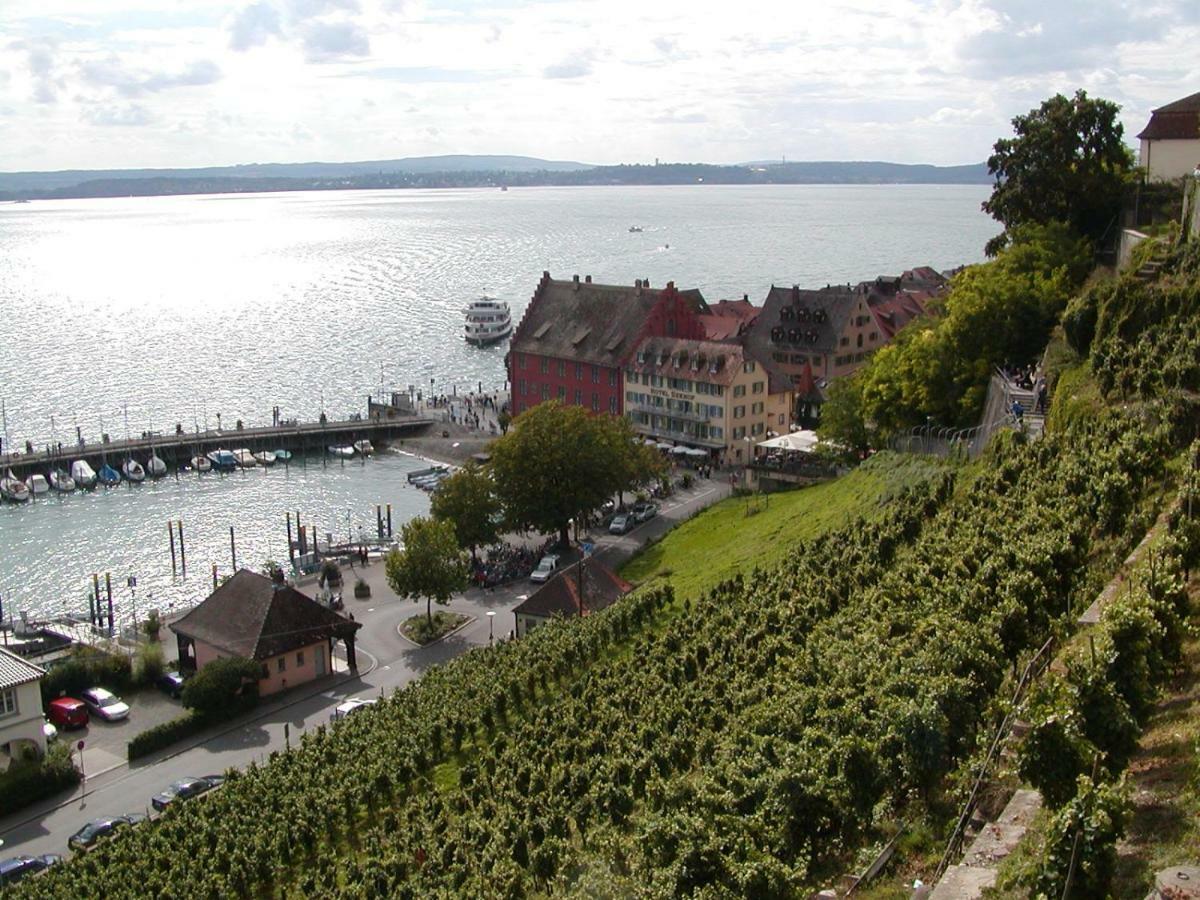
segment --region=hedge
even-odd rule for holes
[[[128,742],[127,757],[131,761],[149,754],[199,732],[209,725],[210,721],[189,711],[178,717],[141,732]]]
[[[37,762],[13,762],[8,771],[0,775],[0,810],[11,813],[79,784],[80,774],[74,765],[69,746],[62,744],[53,744],[48,748],[45,760]]]

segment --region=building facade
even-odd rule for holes
[[[43,669],[0,647],[0,770],[6,769],[9,760],[21,758],[26,752],[33,752],[39,757],[44,756],[46,749],[45,735],[43,731],[43,709],[39,683],[45,673]]]
[[[1169,181],[1192,175],[1200,166],[1200,93],[1196,93],[1152,111],[1151,119],[1138,137],[1140,142],[1139,165],[1146,170],[1150,180]]]

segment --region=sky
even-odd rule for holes
[[[764,160],[872,160],[949,165],[984,161],[996,139],[1011,134],[1011,120],[1057,92],[1084,91],[1120,103],[1128,142],[1144,127],[1152,109],[1200,90],[1200,3],[1195,0],[875,0],[793,0],[789,2],[674,0],[0,0],[0,171],[201,166],[261,162],[348,161],[455,153],[516,154],[600,164],[664,161],[730,163]]]

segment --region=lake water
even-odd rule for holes
[[[410,386],[439,391],[503,385],[503,347],[471,348],[461,339],[463,306],[484,292],[509,300],[518,318],[544,269],[559,277],[590,274],[597,281],[699,287],[710,301],[747,295],[758,304],[772,284],[852,282],[925,264],[941,269],[981,260],[983,245],[999,228],[979,210],[987,186],[697,186],[675,187],[345,192],[53,201],[0,205],[0,392],[7,418],[6,444],[73,442],[76,428],[89,440],[132,432],[212,425],[269,423],[274,405],[288,418],[314,419],[323,408],[335,419],[364,409],[367,394]],[[403,473],[418,463],[397,454],[356,466],[177,480],[14,507],[0,505],[0,592],[7,608],[40,613],[78,607],[92,572],[111,571],[122,586],[133,573],[162,606],[202,598],[210,564],[229,565],[228,528],[235,525],[240,563],[286,558],[285,511],[298,510],[323,533],[374,529],[374,503],[394,503],[394,525],[427,509],[427,498],[407,485]],[[171,578],[166,519],[184,519],[191,574],[186,583]]]

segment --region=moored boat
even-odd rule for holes
[[[119,472],[105,462],[101,467],[97,474],[97,480],[102,484],[109,487],[116,485],[120,482],[121,476]]]
[[[23,482],[15,477],[11,469],[9,469],[6,476],[0,480],[0,497],[13,502],[23,503],[29,500],[30,494],[28,486]]]
[[[466,321],[464,334],[467,342],[481,346],[499,341],[510,334],[512,330],[511,314],[507,302],[484,296],[472,302],[465,310]]]
[[[210,471],[213,467],[212,461],[207,457],[203,455],[196,455],[191,458],[190,463],[192,468],[198,472],[205,472]]]
[[[36,496],[48,493],[50,489],[50,485],[45,476],[39,473],[35,473],[26,480],[26,484],[32,496]]]
[[[288,462],[293,458],[293,454],[291,451],[284,449],[275,450],[274,452],[277,462]]]
[[[247,448],[240,448],[232,451],[238,465],[244,469],[256,466],[257,462],[252,452]]]
[[[364,439],[354,442],[353,447],[359,453],[364,456],[368,456],[373,454],[374,450],[373,446],[369,440]]]
[[[212,467],[220,471],[230,471],[237,468],[238,461],[235,455],[232,451],[225,449],[217,449],[206,454],[207,458],[211,463]]]
[[[84,489],[91,489],[97,484],[97,475],[88,462],[84,460],[77,460],[72,463],[70,473],[77,486]]]
[[[254,458],[259,465],[265,467],[273,466],[277,458],[275,452],[268,450],[258,452],[253,454]]]
[[[125,461],[122,465],[122,472],[127,480],[134,483],[139,483],[145,480],[146,474],[144,467],[134,459],[130,458]]]
[[[76,482],[66,470],[61,468],[53,468],[49,474],[49,482],[51,487],[55,490],[64,493],[68,493],[76,490]]]
[[[341,458],[350,458],[354,456],[356,452],[354,446],[329,446],[328,451],[330,455]]]
[[[152,452],[152,453],[145,467],[146,473],[153,478],[159,478],[164,477],[167,473],[167,465],[162,459]]]

